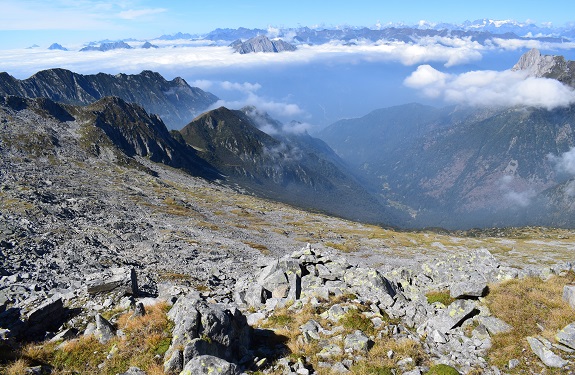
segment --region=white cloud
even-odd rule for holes
[[[195,81],[188,83],[193,87],[197,87],[205,91],[209,91],[213,86],[213,82],[209,80],[195,80]]]
[[[526,72],[516,71],[473,71],[457,75],[443,73],[428,65],[418,67],[411,75],[404,80],[404,84],[409,87],[420,90],[428,97],[441,98],[449,102],[477,106],[529,106],[545,108],[550,110],[559,107],[567,107],[575,102],[575,93],[573,89],[553,79],[527,77]]]
[[[398,62],[404,65],[411,65],[435,62],[451,66],[481,59],[481,51],[477,45],[467,40],[454,40],[449,38],[423,39],[420,44],[397,42],[390,43],[382,42],[374,43],[362,41],[354,45],[346,45],[340,41],[316,46],[300,45],[295,52],[244,54],[234,53],[232,48],[225,46],[210,46],[214,42],[181,40],[173,46],[174,41],[150,41],[165,48],[143,50],[139,49],[89,53],[85,52],[69,51],[64,54],[50,53],[54,51],[39,50],[34,53],[28,50],[0,50],[0,58],[2,69],[13,75],[28,76],[42,69],[61,67],[82,73],[95,73],[99,71],[133,73],[146,69],[159,70],[163,68],[175,70],[192,69],[207,69],[218,70],[224,68],[262,67],[283,64],[306,64],[312,62],[339,63],[355,63],[361,61],[378,62]],[[75,46],[78,50],[82,46]]]
[[[534,48],[542,50],[570,50],[575,48],[575,43],[571,42],[558,43],[541,41],[540,40],[518,39],[509,39],[493,38],[492,41],[494,46],[506,50],[511,50],[530,49]]]
[[[533,199],[537,195],[535,191],[531,189],[528,189],[519,191],[518,187],[514,177],[510,175],[505,175],[500,180],[500,189],[503,193],[505,199],[512,204],[522,207],[526,207],[530,205]]]
[[[118,15],[119,18],[130,20],[146,16],[162,13],[167,11],[167,9],[163,8],[156,8],[152,9],[131,9],[123,11],[121,11]]]
[[[283,132],[290,134],[303,134],[309,131],[312,127],[312,125],[306,122],[292,121],[290,123],[284,124],[282,128]]]
[[[308,115],[296,104],[285,102],[280,102],[260,96],[256,93],[262,86],[258,83],[254,83],[246,82],[242,83],[234,82],[225,81],[221,82],[211,82],[211,86],[217,85],[224,90],[232,90],[241,93],[243,97],[236,100],[220,100],[211,106],[214,108],[222,106],[232,109],[239,109],[248,106],[254,106],[257,110],[268,113],[274,117],[280,117],[284,119],[292,119],[295,117],[307,117]],[[265,128],[269,131],[273,130]]]
[[[220,82],[220,85],[223,89],[231,91],[239,91],[245,93],[252,93],[259,90],[261,87],[261,85],[257,83],[253,84],[248,82],[240,83],[235,82],[223,81],[224,82]]]
[[[564,173],[570,176],[575,176],[575,146],[569,150],[570,151],[565,152],[558,156],[551,154],[548,155],[548,158],[552,164],[554,164],[556,170],[560,173]]]

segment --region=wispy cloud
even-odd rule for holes
[[[48,2],[40,0],[4,0],[2,4],[2,11],[0,15],[0,30],[105,30],[109,28],[117,28],[121,26],[116,24],[116,20],[132,20],[165,12],[166,8],[148,8],[140,6],[141,1],[134,0],[130,1],[84,0],[73,1],[67,0],[53,0]]]
[[[561,174],[566,174],[571,177],[575,176],[575,146],[569,150],[569,151],[565,152],[558,156],[553,154],[548,154],[548,159],[554,166],[557,172]]]
[[[234,100],[220,100],[211,107],[216,108],[222,106],[232,109],[239,109],[248,106],[254,106],[259,110],[270,114],[274,117],[279,117],[283,119],[288,119],[299,118],[309,116],[296,104],[285,102],[281,102],[258,95],[257,92],[262,86],[258,83],[242,82],[244,83],[225,81],[208,81],[204,80],[200,82],[205,87],[215,88],[216,86],[222,89],[230,91],[236,91],[241,94],[241,98]]]
[[[409,87],[420,90],[425,96],[433,98],[441,98],[448,102],[478,106],[530,106],[549,109],[568,106],[575,103],[575,93],[573,89],[555,80],[551,79],[528,77],[525,72],[517,71],[474,71],[461,74],[447,74],[437,70],[428,65],[421,65],[408,77],[404,80],[404,84]]]
[[[122,11],[118,14],[119,18],[130,20],[166,12],[168,10],[164,8],[154,8],[152,9],[131,9],[123,11]]]
[[[537,194],[533,189],[529,188],[520,189],[518,181],[511,175],[507,175],[502,177],[499,181],[499,187],[502,192],[504,197],[507,201],[513,205],[521,207],[525,207],[529,206]]]

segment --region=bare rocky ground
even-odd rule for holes
[[[485,329],[467,340],[461,327],[468,319],[491,318],[478,301],[487,283],[529,275],[547,275],[569,271],[575,240],[573,231],[536,228],[474,232],[459,235],[427,231],[406,232],[355,223],[306,211],[243,194],[239,188],[197,178],[143,158],[130,159],[109,144],[98,144],[96,153],[88,125],[79,122],[51,120],[31,110],[0,112],[0,324],[3,343],[50,338],[64,328],[74,328],[81,332],[93,330],[94,316],[103,310],[132,305],[136,299],[161,297],[175,303],[174,312],[175,328],[187,332],[188,341],[174,342],[165,359],[170,372],[185,371],[189,363],[210,354],[210,360],[222,360],[231,365],[229,373],[249,369],[278,354],[251,348],[249,343],[240,343],[236,349],[198,345],[203,318],[232,319],[236,327],[244,327],[247,314],[250,323],[266,317],[289,302],[295,315],[307,303],[318,304],[322,299],[354,292],[356,300],[336,307],[339,313],[356,305],[368,306],[363,313],[376,323],[385,315],[400,320],[390,334],[424,341],[427,354],[466,373],[478,367],[485,373],[497,373],[501,370],[488,367],[484,358],[495,322],[481,323]],[[345,355],[327,353],[321,367],[345,373],[379,337],[355,332],[340,338]],[[429,290],[459,290],[456,319],[444,308],[424,302],[422,295]],[[301,329],[304,339],[333,337],[338,319],[327,314],[333,329],[312,323]],[[316,371],[309,363],[290,362],[286,358],[267,370],[303,374]],[[219,338],[244,337],[231,329],[225,332],[204,331],[213,343]],[[429,368],[406,362],[404,367],[412,374],[428,372]],[[104,293],[90,292],[90,287],[104,287]],[[572,362],[564,362],[560,368],[573,369]],[[195,331],[182,322],[190,318]],[[130,277],[131,269],[135,271],[137,286]],[[105,284],[116,283],[106,290]]]

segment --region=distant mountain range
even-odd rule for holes
[[[179,77],[167,82],[160,74],[150,71],[144,71],[140,74],[132,75],[121,74],[113,75],[102,73],[91,75],[82,75],[63,69],[52,69],[39,72],[26,80],[19,80],[6,73],[0,73],[0,95],[13,95],[32,98],[37,97],[43,97],[67,104],[89,104],[107,96],[117,96],[128,102],[137,103],[145,108],[147,112],[159,115],[169,128],[180,129],[196,116],[218,100],[217,97],[196,87],[189,86],[185,80]]]
[[[337,41],[348,43],[363,41],[375,42],[382,41],[395,41],[409,43],[415,42],[419,39],[430,37],[447,37],[468,38],[473,41],[483,44],[496,38],[508,40],[512,39],[535,40],[558,43],[567,42],[575,39],[575,25],[556,27],[549,25],[544,26],[526,22],[522,23],[510,20],[501,20],[481,19],[474,21],[467,21],[461,24],[421,22],[417,25],[408,25],[401,23],[393,23],[371,27],[354,27],[350,26],[336,27],[306,27],[288,28],[252,29],[241,27],[236,29],[226,28],[219,28],[204,34],[192,34],[183,32],[161,35],[155,39],[164,41],[199,40],[208,41],[218,45],[228,45],[233,42],[233,47],[238,45],[237,41],[245,42],[250,39],[261,36],[265,36],[273,41],[281,41],[293,44],[308,44],[317,45]],[[133,48],[128,42],[136,42],[132,38],[121,41],[108,41],[91,42],[81,51],[102,51]],[[164,48],[169,45],[163,45],[158,48]],[[149,48],[146,43],[142,48]]]
[[[27,80],[18,80],[5,73],[0,74],[0,104],[13,110],[32,107],[39,118],[66,123],[73,121],[87,127],[82,132],[83,145],[95,156],[110,158],[110,148],[118,161],[138,166],[137,156],[178,168],[197,176],[220,181],[243,191],[313,210],[360,221],[403,227],[433,227],[457,228],[536,225],[574,227],[575,223],[575,173],[570,166],[575,154],[575,106],[550,110],[529,107],[495,108],[455,107],[437,108],[416,104],[380,109],[359,118],[338,121],[319,134],[320,140],[304,132],[297,132],[253,107],[233,110],[222,107],[205,112],[192,119],[193,112],[204,110],[218,99],[214,95],[190,87],[181,77],[168,82],[160,74],[145,71],[137,75],[81,75],[60,69],[39,72]],[[558,56],[546,56],[534,49],[523,55],[514,67],[532,76],[559,80],[572,86],[575,63]],[[167,131],[165,119],[185,125],[180,131]],[[58,138],[47,140],[57,146]]]
[[[365,178],[372,192],[384,197],[412,216],[412,226],[441,226],[451,228],[479,226],[542,225],[575,226],[574,207],[570,198],[571,177],[559,174],[553,158],[570,151],[575,145],[575,106],[552,110],[518,107],[504,109],[459,107],[436,108],[414,104],[375,110],[362,118],[337,121],[319,134],[337,153]],[[535,49],[522,57],[514,69],[525,69],[533,76],[559,79],[568,85],[573,83],[572,64],[561,57],[543,56]]]
[[[551,42],[560,42],[575,39],[575,26],[565,27],[539,26],[533,23],[521,23],[509,20],[501,21],[483,19],[471,22],[467,21],[461,24],[436,23],[422,22],[418,25],[392,24],[378,26],[374,28],[349,26],[333,28],[327,27],[320,27],[278,28],[273,30],[240,28],[236,29],[217,29],[206,34],[197,34],[177,33],[173,35],[162,35],[157,39],[166,40],[189,39],[202,39],[216,42],[223,41],[247,40],[261,35],[265,35],[272,39],[279,38],[287,42],[317,44],[323,44],[334,40],[349,41],[362,39],[375,42],[381,40],[410,42],[423,37],[467,37],[482,43],[492,38],[511,39],[534,39]]]

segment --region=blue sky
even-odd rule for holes
[[[500,19],[512,19],[522,22],[530,20],[539,24],[550,22],[559,27],[575,20],[575,5],[569,0],[550,1],[546,2],[525,0],[520,2],[483,0],[471,2],[458,0],[434,1],[335,0],[327,1],[300,0],[278,1],[249,0],[245,1],[227,0],[195,1],[174,0],[170,1],[126,0],[117,1],[101,0],[0,0],[0,48],[21,48],[36,44],[43,46],[56,41],[63,44],[78,43],[106,39],[136,38],[145,39],[178,32],[205,33],[216,28],[231,27],[265,28],[269,26],[333,26],[346,24],[356,26],[373,26],[377,23],[401,22],[414,25],[421,20],[458,23],[483,18]]]

